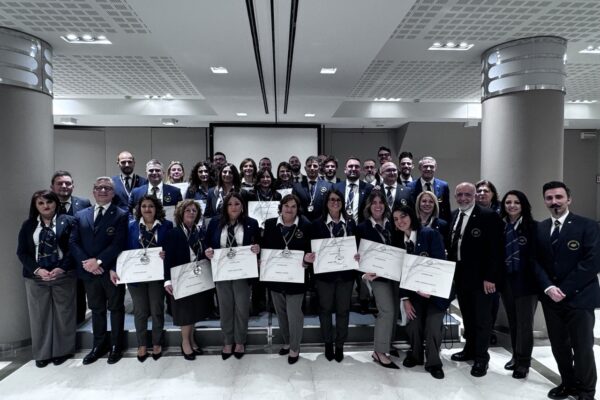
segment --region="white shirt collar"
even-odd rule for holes
[[[161,224],[160,220],[156,219],[155,220],[151,229],[152,229],[156,226]],[[145,227],[145,224],[142,217],[138,221],[140,226],[144,225]]]
[[[376,225],[380,225],[372,218],[374,217],[370,217],[369,219],[372,224],[373,227],[375,228]],[[384,229],[387,223],[388,223],[388,219],[385,217],[383,220],[383,225],[381,225]]]
[[[333,221],[330,214],[328,214],[327,217],[326,224],[329,225],[329,223]],[[345,224],[346,224],[346,222],[343,216],[343,215],[340,214],[340,219],[339,221]]]
[[[555,222],[557,219],[560,223],[560,227],[564,226],[565,221],[570,212],[568,210],[559,218],[551,217],[552,221],[552,225],[553,227]]]
[[[434,187],[434,182],[435,178],[432,178],[432,180],[428,182],[421,177],[420,180],[422,189],[425,190],[427,182],[431,184],[432,191]]]
[[[100,207],[102,207],[105,212],[111,205],[111,203],[110,202],[103,205],[95,204],[94,208],[94,212],[97,212]]]
[[[277,225],[284,225],[281,215],[280,215],[277,220]],[[299,219],[299,218],[300,217],[296,216],[294,221],[292,225],[298,225]]]
[[[411,232],[408,238],[407,238],[405,234],[404,239],[405,243],[406,242],[409,240],[412,241],[416,246],[417,238],[417,233],[415,230],[411,230]]]
[[[51,223],[51,227],[55,227],[56,226],[56,222],[57,216],[59,214],[55,214],[52,219]],[[38,215],[38,218],[39,226],[46,226],[42,220],[42,219],[41,215]]]
[[[162,193],[163,191],[163,181],[161,181],[156,187],[159,189],[158,192],[158,193]],[[152,194],[152,188],[156,186],[154,186],[149,182],[148,183],[148,194]]]

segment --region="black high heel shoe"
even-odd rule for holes
[[[373,361],[374,361],[380,365],[385,368],[392,369],[399,369],[399,368],[394,362],[390,360],[389,364],[388,362],[387,364],[382,362],[377,352],[373,352],[375,353],[372,353],[372,357]]]
[[[187,354],[185,353],[182,345],[181,346],[181,352],[185,360],[187,360],[191,361],[195,360],[196,356],[194,352],[190,353],[192,354]]]

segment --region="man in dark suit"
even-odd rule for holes
[[[549,391],[548,397],[554,399],[564,399],[571,395],[581,400],[594,399],[597,376],[593,347],[594,341],[593,331],[595,320],[594,309],[600,307],[600,288],[597,275],[600,271],[600,234],[597,222],[574,214],[569,211],[571,201],[570,190],[563,182],[551,181],[543,186],[544,203],[550,211],[551,217],[538,224],[535,271],[540,288],[545,293],[540,296],[552,350],[561,376],[561,384]]]
[[[176,206],[182,199],[181,191],[176,187],[163,183],[163,167],[160,161],[152,158],[146,165],[146,170],[148,181],[146,184],[134,189],[131,193],[129,201],[129,210],[130,216],[133,215],[133,211],[141,198],[146,194],[153,195],[162,201],[163,206]]]
[[[450,356],[453,361],[474,361],[470,374],[478,378],[486,375],[489,361],[488,349],[492,325],[492,309],[493,295],[501,282],[503,266],[503,232],[502,223],[497,213],[475,204],[475,185],[465,182],[456,187],[455,193],[458,209],[453,214],[449,244],[448,259],[457,263],[454,278],[456,292],[465,328],[464,335],[466,342],[463,350]]]
[[[329,156],[323,161],[324,180],[334,185],[341,181],[337,176],[338,162],[336,158],[332,156]]]
[[[358,158],[351,157],[347,160],[344,171],[347,180],[339,182],[334,185],[335,189],[341,192],[344,197],[346,206],[346,210],[349,216],[353,218],[356,224],[361,223],[364,219],[363,213],[366,200],[374,186],[361,181],[360,182],[361,162]]]
[[[399,162],[400,173],[398,179],[398,183],[407,188],[413,182],[412,173],[414,168],[413,159],[413,155],[411,152],[405,151],[400,154],[398,158]]]
[[[113,203],[126,212],[128,212],[129,197],[133,189],[147,184],[147,179],[134,173],[135,163],[134,155],[127,151],[123,151],[118,154],[117,160],[117,164],[121,170],[121,174],[112,177],[113,182],[115,189],[115,196],[113,199]]]
[[[363,181],[366,183],[373,185],[377,184],[377,180],[376,177],[377,173],[375,160],[371,159],[368,159],[364,161],[363,166],[364,176]]]
[[[395,163],[391,162],[386,162],[381,166],[380,171],[382,181],[380,185],[380,189],[384,194],[390,208],[393,211],[395,206],[408,205],[412,206],[414,203],[411,197],[411,189],[398,184],[398,169]]]
[[[301,173],[301,163],[298,157],[294,155],[292,155],[289,159],[288,163],[290,164],[292,172],[292,177],[293,183],[299,183],[304,182],[307,180],[306,176]]]
[[[449,195],[449,187],[447,182],[443,180],[434,177],[437,166],[436,160],[432,157],[426,156],[419,161],[419,169],[422,176],[411,184],[413,204],[416,200],[416,197],[424,190],[430,191],[434,193],[438,199],[439,207],[439,217],[446,221],[450,221],[451,215]]]
[[[116,260],[119,254],[124,247],[127,235],[127,214],[111,203],[114,196],[114,186],[110,177],[98,177],[94,183],[93,194],[97,205],[78,212],[75,216],[75,221],[70,240],[70,250],[75,261],[78,275],[84,282],[89,306],[92,311],[92,321],[94,340],[93,347],[89,354],[84,357],[83,364],[89,364],[94,362],[105,354],[107,349],[107,308],[110,312],[111,328],[111,345],[108,363],[113,364],[119,361],[123,355],[124,317],[124,301],[125,289],[124,285],[117,286],[116,265]]]
[[[309,220],[313,221],[321,217],[323,208],[325,205],[325,194],[332,186],[331,184],[323,180],[318,180],[320,166],[318,157],[314,156],[309,156],[305,163],[305,169],[307,176],[307,181],[295,184],[293,187],[293,193],[297,195],[301,202],[303,213]]]
[[[51,182],[51,189],[59,198],[60,202],[58,212],[58,214],[65,214],[73,216],[79,211],[92,205],[88,199],[75,196],[72,195],[74,187],[74,182],[71,175],[68,171],[60,170],[53,174]]]

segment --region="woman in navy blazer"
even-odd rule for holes
[[[258,242],[260,233],[257,221],[246,216],[243,198],[240,193],[231,192],[223,200],[223,205],[219,216],[211,219],[207,231],[207,249],[204,254],[211,260],[214,255],[214,249],[229,248],[240,246],[250,246],[253,253],[257,254],[261,251]],[[219,281],[215,283],[219,300],[219,308],[224,341],[224,345],[221,353],[223,360],[228,359],[232,354],[238,359],[242,358],[245,353],[245,346],[247,337],[250,302],[250,284],[248,279],[239,279],[237,280]]]
[[[404,366],[410,368],[424,363],[423,339],[425,339],[427,350],[425,368],[435,379],[442,379],[444,375],[442,368],[442,363],[439,355],[441,343],[441,334],[444,315],[450,303],[449,299],[432,296],[426,293],[412,291],[401,289],[401,293],[404,309],[408,318],[407,333],[411,347],[403,363]],[[440,259],[445,259],[445,250],[441,234],[429,227],[422,227],[414,210],[407,206],[402,206],[393,210],[392,216],[394,220],[395,230],[393,237],[393,242],[395,246],[403,248],[410,254]]]
[[[418,219],[423,227],[429,227],[439,232],[443,238],[449,237],[448,233],[448,221],[439,218],[439,205],[438,200],[434,193],[429,191],[423,191],[416,197],[415,209],[416,215]]]
[[[238,170],[232,163],[226,163],[219,171],[217,186],[209,189],[208,193],[206,210],[204,210],[204,216],[210,218],[220,215],[224,202],[224,197],[231,193],[240,191],[241,178]]]
[[[29,312],[32,341],[32,352],[37,367],[45,367],[50,361],[59,366],[75,353],[75,340],[76,326],[75,305],[76,281],[74,268],[69,250],[69,238],[74,220],[70,215],[56,215],[60,202],[56,194],[48,190],[42,190],[34,193],[31,199],[29,217],[23,224],[19,233],[17,254],[22,264]]]
[[[349,316],[353,286],[356,272],[352,270],[315,274],[317,291],[319,298],[320,311],[319,316],[321,327],[321,331],[325,345],[325,356],[329,362],[334,359],[339,363],[344,359],[343,347],[348,335]],[[325,195],[326,204],[322,217],[312,223],[311,239],[320,239],[353,236],[356,230],[356,226],[353,219],[349,217],[345,210],[344,195],[336,189],[331,189]],[[336,325],[334,330],[332,323],[332,314],[335,310]],[[334,339],[335,341],[335,353],[334,350]]]
[[[162,349],[164,322],[164,280],[159,281],[143,282],[127,284],[132,298],[134,309],[134,320],[138,345],[137,357],[140,362],[144,362],[148,356],[146,345],[147,341],[147,319],[152,316],[152,341],[153,347],[152,356],[154,360],[158,360],[162,354]],[[137,204],[135,210],[135,219],[129,222],[128,233],[127,250],[139,249],[153,247],[162,247],[167,234],[173,227],[172,223],[165,219],[165,212],[160,200],[151,195],[144,195]],[[161,257],[164,258],[164,251],[161,251]]]

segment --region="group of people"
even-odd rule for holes
[[[212,312],[213,293],[208,291],[175,300],[170,269],[186,263],[213,258],[215,249],[249,246],[256,255],[263,249],[298,250],[304,252],[305,283],[267,282],[245,279],[215,282],[223,340],[222,359],[244,357],[251,303],[263,300],[268,290],[278,318],[283,345],[279,351],[292,364],[298,361],[304,321],[302,304],[307,290],[316,292],[326,359],[343,361],[353,289],[362,302],[373,296],[377,308],[372,359],[382,367],[396,369],[394,341],[400,313],[406,314],[410,349],[402,363],[407,369],[421,364],[436,379],[444,378],[440,350],[444,315],[455,295],[464,321],[465,348],[450,357],[457,362],[474,361],[470,373],[477,378],[486,375],[489,359],[488,349],[500,296],[507,311],[512,347],[512,358],[505,366],[517,380],[528,376],[533,346],[533,318],[539,298],[542,304],[552,348],[563,382],[547,394],[551,398],[594,398],[596,375],[593,347],[594,308],[600,306],[600,253],[597,223],[568,211],[572,195],[564,182],[546,182],[541,191],[551,217],[539,223],[533,220],[528,196],[518,190],[507,191],[501,199],[491,181],[458,183],[453,194],[459,209],[451,212],[449,183],[436,177],[437,163],[430,155],[418,160],[419,178],[413,178],[414,161],[411,152],[402,152],[394,163],[391,150],[383,146],[378,151],[379,162],[349,157],[344,164],[344,180],[337,178],[338,162],[333,156],[310,156],[305,160],[303,174],[298,156],[280,163],[273,174],[270,159],[244,159],[238,168],[218,151],[210,161],[194,164],[186,183],[183,163],[172,161],[165,170],[158,159],[146,163],[146,178],[134,173],[135,159],[129,151],[119,153],[117,160],[121,175],[96,178],[92,190],[95,203],[73,196],[73,179],[67,171],[57,171],[51,179],[51,189],[33,193],[29,214],[20,231],[17,254],[22,262],[31,322],[33,356],[38,367],[62,363],[75,352],[76,307],[86,309],[76,282],[81,280],[92,315],[94,344],[82,363],[92,363],[109,351],[108,364],[116,363],[123,356],[124,290],[115,269],[117,256],[124,250],[158,247],[164,263],[164,280],[127,284],[133,302],[140,363],[151,355],[157,361],[162,355],[165,297],[176,325],[181,327],[181,353],[188,361],[203,353],[194,336],[194,325]],[[310,240],[350,236],[358,243],[364,239],[404,249],[408,253],[456,262],[452,294],[448,299],[399,288],[399,282],[369,273],[344,271],[316,274],[311,268],[316,256]],[[248,215],[248,201],[278,201],[278,217],[259,222]],[[165,207],[175,206],[172,222],[166,218]],[[111,333],[107,337],[107,309],[110,313]],[[147,321],[152,320],[152,332],[148,338]]]

